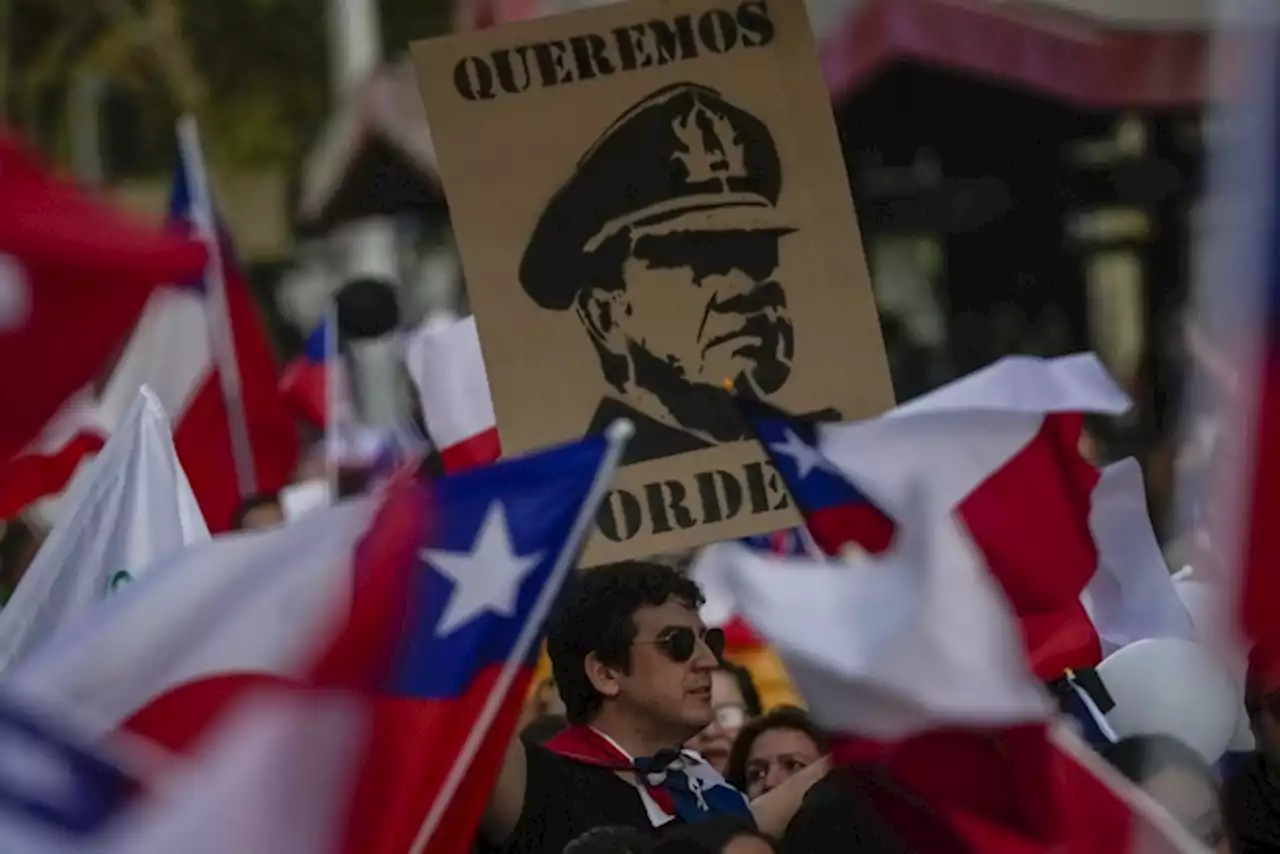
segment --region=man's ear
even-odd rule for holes
[[[587,677],[596,691],[608,699],[618,696],[621,690],[618,679],[619,671],[601,661],[595,652],[589,653],[584,660],[584,670]]]
[[[625,341],[620,321],[631,310],[624,290],[606,290],[599,288],[589,288],[581,295],[575,306],[580,321],[594,342],[608,353],[621,354],[625,352]]]

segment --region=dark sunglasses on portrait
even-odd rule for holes
[[[725,645],[725,638],[723,630],[719,628],[709,628],[702,632],[701,637],[693,627],[680,626],[668,628],[657,638],[651,641],[637,641],[637,643],[647,643],[655,645],[674,663],[686,663],[694,656],[699,639],[706,644],[718,660],[722,656]]]

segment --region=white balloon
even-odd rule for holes
[[[1176,738],[1197,751],[1211,764],[1222,756],[1236,731],[1240,712],[1239,688],[1226,669],[1202,645],[1178,638],[1156,638],[1135,642],[1113,653],[1098,666],[1097,672],[1116,705],[1105,716],[1119,737],[1162,734]]]

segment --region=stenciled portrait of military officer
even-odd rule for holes
[[[574,312],[596,350],[607,389],[586,432],[600,432],[617,417],[631,418],[637,427],[625,463],[650,460],[749,438],[724,383],[730,379],[737,394],[764,400],[782,389],[792,375],[795,339],[780,262],[780,243],[796,230],[777,210],[784,174],[774,139],[764,122],[706,86],[683,82],[652,92],[614,121],[579,161],[574,172],[544,208],[521,261],[519,277],[527,294],[543,309]],[[807,416],[829,420],[839,415],[830,411]]]

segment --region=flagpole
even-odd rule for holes
[[[338,437],[337,433],[340,387],[343,367],[339,350],[337,302],[331,299],[325,315],[324,340],[323,347],[325,359],[325,402],[324,449],[326,478],[329,484],[331,501],[338,502],[340,482]]]
[[[209,256],[204,277],[210,309],[207,313],[211,348],[226,406],[233,459],[241,498],[246,498],[257,491],[250,437],[242,393],[241,379],[233,339],[234,332],[230,317],[223,255],[217,220],[214,214],[197,121],[191,114],[184,114],[176,124],[182,168],[190,196],[192,222],[197,236],[206,246]]]
[[[565,578],[572,569],[611,483],[635,428],[629,419],[617,419],[604,431],[608,446],[568,538],[517,637],[515,644],[438,793],[410,849],[409,854],[423,854],[444,818],[445,813],[467,773],[520,670],[524,667],[551,611]]]

